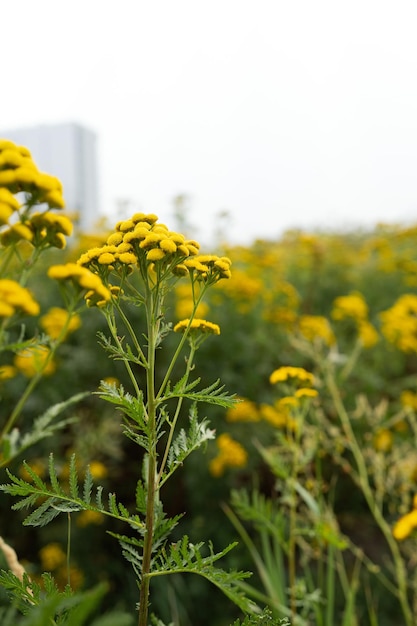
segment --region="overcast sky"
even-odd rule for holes
[[[230,211],[229,240],[246,243],[257,237],[278,237],[285,229],[322,227],[328,229],[382,222],[417,221],[417,1],[261,0],[59,0],[2,0],[0,128],[6,129],[52,122],[78,122],[96,131],[99,141],[102,213],[113,214],[118,199],[130,199],[132,208],[156,213],[169,225],[173,196],[184,192],[190,196],[190,219],[202,241],[215,231],[218,212]]]

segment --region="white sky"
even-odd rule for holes
[[[334,229],[358,224],[368,225],[378,221],[401,222],[417,219],[417,1],[333,0],[67,0],[1,0],[1,70],[0,128],[6,129],[43,123],[77,121],[98,133],[102,211],[113,215],[117,199],[130,199],[133,209],[156,213],[170,226],[172,198],[181,192],[190,195],[190,218],[203,242],[215,229],[218,212],[230,210],[229,240],[248,243],[256,237],[276,237],[289,227]]]

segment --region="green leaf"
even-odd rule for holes
[[[200,377],[186,385],[185,381],[186,377],[185,375],[179,382],[177,382],[171,392],[167,385],[167,387],[165,395],[159,399],[161,403],[171,398],[187,398],[196,402],[201,402],[218,405],[224,408],[231,408],[236,402],[235,394],[230,395],[225,392],[223,392],[224,386],[220,386],[220,378],[211,385],[199,391],[193,391],[200,382]]]
[[[181,429],[171,444],[168,454],[167,461],[167,469],[161,478],[160,485],[161,487],[175,471],[178,467],[182,466],[186,458],[194,451],[200,447],[206,442],[215,438],[215,431],[208,428],[209,420],[203,419],[200,423],[198,419],[197,404],[194,402],[191,408],[189,417],[190,423],[188,431]]]
[[[204,543],[192,544],[185,535],[181,541],[171,544],[167,553],[163,550],[153,564],[153,571],[149,574],[150,578],[161,575],[179,573],[194,573],[205,578],[221,590],[229,599],[246,612],[253,612],[255,605],[242,591],[239,583],[253,574],[237,570],[226,571],[215,566],[214,564],[236,546],[237,542],[232,543],[219,553],[214,553],[212,546],[209,543],[209,556],[202,556],[201,549]]]

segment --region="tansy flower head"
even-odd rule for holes
[[[351,294],[337,297],[334,301],[331,316],[336,320],[340,320],[348,318],[352,318],[358,321],[367,319],[368,313],[368,306],[363,296],[358,292],[352,292]]]
[[[50,267],[47,273],[49,277],[57,280],[61,282],[68,282],[82,290],[85,289],[96,298],[100,301],[107,302],[111,299],[111,291],[105,287],[99,277],[80,265],[75,263],[68,263],[63,265],[55,265]]]
[[[68,311],[59,307],[51,307],[49,311],[40,318],[40,324],[47,334],[53,339],[58,338],[62,332],[63,328],[67,325],[65,336],[79,328],[81,324],[81,318],[77,315],[72,315],[68,321]]]
[[[314,384],[314,375],[303,368],[290,366],[283,366],[274,371],[270,376],[270,383],[275,384],[281,382],[289,381],[293,381],[296,383],[306,383],[312,385]]]
[[[38,315],[40,308],[38,304],[33,298],[29,290],[23,287],[15,281],[10,279],[0,279],[0,317],[9,317],[17,312],[21,312],[30,315]]]
[[[220,328],[217,324],[210,322],[206,320],[194,318],[190,323],[189,319],[184,319],[177,323],[174,327],[174,332],[184,332],[189,327],[191,331],[196,329],[202,333],[220,335]]]
[[[17,353],[14,359],[14,365],[22,374],[28,378],[31,378],[40,372],[46,376],[53,374],[56,368],[54,363],[50,358],[50,349],[45,346],[33,346],[25,349]]]
[[[240,468],[246,465],[248,456],[246,451],[240,443],[235,440],[227,433],[222,433],[216,441],[217,446],[219,450],[219,454],[215,458],[211,460],[209,467],[211,474],[216,477],[222,475],[227,467]]]

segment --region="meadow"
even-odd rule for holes
[[[381,224],[371,230],[350,232],[287,232],[278,240],[255,241],[249,246],[229,246],[226,231],[216,250],[203,251],[191,233],[178,232],[183,224],[162,225],[155,214],[136,213],[114,224],[99,223],[95,233],[78,232],[72,215],[64,209],[65,191],[53,175],[39,172],[27,149],[0,140],[0,473],[0,622],[6,626],[146,624],[184,626],[292,625],[297,626],[413,626],[417,616],[416,540],[417,516],[417,225]]]

